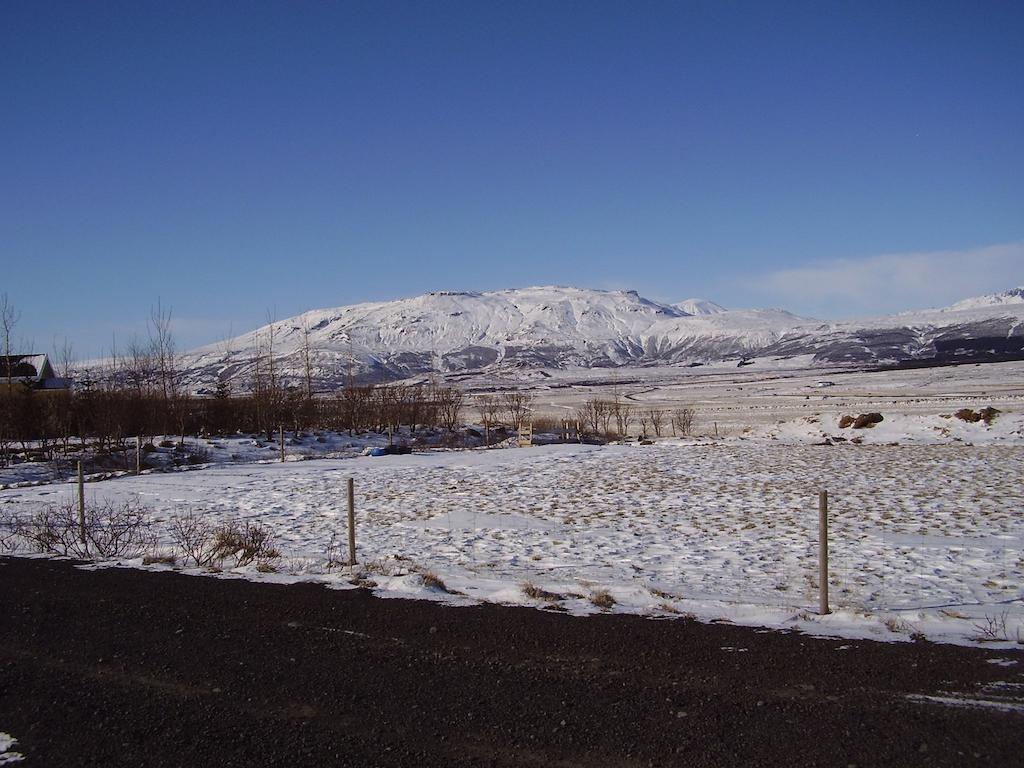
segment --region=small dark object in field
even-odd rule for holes
[[[975,411],[969,408],[960,409],[953,415],[957,418],[968,423],[975,423],[982,420],[986,425],[990,425],[995,416],[1001,411],[991,407],[987,407],[979,411]]]
[[[881,413],[874,412],[859,415],[852,425],[854,429],[870,428],[883,421],[883,417]]]
[[[855,421],[854,417],[849,415],[845,415],[840,418],[838,424],[839,428],[844,429],[849,427],[853,425]]]

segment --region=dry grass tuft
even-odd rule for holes
[[[564,599],[564,595],[548,591],[530,582],[524,582],[521,586],[524,593],[530,598],[550,602],[556,602]]]
[[[420,572],[423,585],[428,588],[437,590],[454,595],[461,595],[465,593],[448,587],[444,581],[435,573],[429,569],[425,569]]]
[[[172,566],[177,564],[177,556],[169,552],[153,552],[142,557],[142,565],[150,565],[159,564]]]
[[[603,610],[607,610],[613,607],[616,603],[614,597],[606,590],[600,590],[591,594],[590,599],[591,603]]]

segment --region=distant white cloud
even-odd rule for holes
[[[1008,290],[1024,283],[1024,243],[1009,243],[964,250],[885,254],[858,259],[843,259],[766,273],[747,288],[763,302],[785,307],[799,313],[831,318],[882,314],[906,310],[946,306],[965,298]]]

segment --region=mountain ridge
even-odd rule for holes
[[[1024,291],[1020,301],[1011,300],[1016,289],[1005,292],[1006,300],[967,299],[950,307],[856,321],[830,322],[801,317],[780,309],[728,310],[708,300],[691,299],[671,305],[647,299],[635,291],[613,291],[560,286],[535,286],[486,292],[436,291],[404,299],[313,310],[253,330],[221,344],[205,346],[181,355],[184,381],[199,388],[222,378],[245,381],[272,343],[275,362],[285,381],[296,383],[304,377],[307,346],[312,377],[319,388],[333,388],[348,380],[385,381],[417,376],[491,370],[551,369],[696,364],[732,359],[809,356],[813,365],[887,365],[939,357],[980,357],[1024,353]]]

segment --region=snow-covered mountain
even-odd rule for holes
[[[692,298],[672,305],[687,314],[692,315],[708,315],[721,313],[728,311],[719,304],[704,299],[696,298]]]
[[[1024,304],[1024,285],[998,294],[991,294],[963,300],[954,304],[947,309],[951,311],[958,311],[1000,306]]]
[[[547,368],[641,366],[700,363],[730,359],[811,355],[816,363],[877,364],[979,353],[1024,353],[1024,302],[968,300],[950,308],[856,322],[830,323],[799,317],[781,309],[727,310],[710,301],[692,299],[672,305],[650,301],[634,291],[605,291],[551,286],[481,293],[435,292],[412,298],[310,311],[242,335],[223,344],[206,346],[183,356],[185,379],[194,386],[209,385],[222,375],[244,383],[250,377],[257,359],[265,359],[271,348],[277,371],[295,383],[303,376],[307,353],[317,386],[330,387],[347,380],[384,381],[437,372]]]

